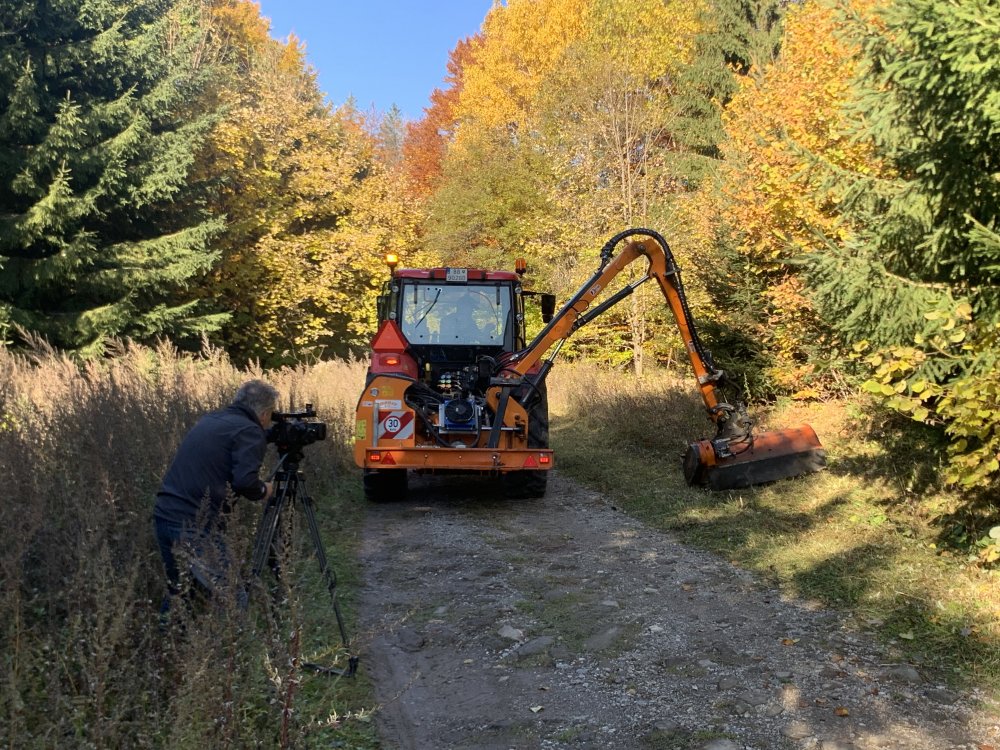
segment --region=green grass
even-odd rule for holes
[[[892,422],[860,402],[803,405],[785,404],[764,416],[774,428],[812,423],[829,454],[829,466],[824,472],[755,489],[715,493],[685,485],[680,460],[687,443],[711,435],[712,427],[689,384],[663,373],[643,380],[584,367],[564,367],[550,377],[550,400],[553,406],[552,441],[559,470],[604,492],[613,502],[650,525],[677,533],[684,541],[715,552],[761,575],[792,594],[852,613],[859,627],[873,630],[903,658],[945,670],[955,682],[978,685],[1000,694],[1000,597],[997,572],[980,567],[965,549],[947,546],[947,527],[957,508],[974,506],[976,499],[957,495],[935,484],[935,435]]]

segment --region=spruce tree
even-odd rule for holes
[[[704,30],[696,37],[694,57],[678,78],[672,99],[673,121],[671,136],[678,148],[673,167],[694,187],[721,156],[719,147],[724,138],[721,113],[738,88],[737,76],[757,74],[777,56],[780,46],[785,0],[709,0],[704,7]]]
[[[378,131],[376,137],[379,147],[380,157],[385,165],[395,168],[402,164],[403,145],[406,125],[402,112],[397,105],[393,104],[388,112],[381,116],[378,123]]]
[[[830,322],[850,340],[864,339],[883,347],[908,344],[933,325],[935,309],[946,314],[966,299],[981,324],[1000,323],[1000,226],[1000,97],[1000,17],[994,0],[971,0],[958,4],[944,0],[900,0],[884,12],[885,28],[853,19],[853,28],[863,46],[864,62],[855,105],[855,119],[865,127],[858,137],[870,137],[893,177],[833,173],[827,185],[857,231],[851,241],[812,255],[805,261],[817,299]]]
[[[1000,471],[1000,266],[1000,17],[995,0],[898,0],[874,23],[853,20],[865,60],[857,101],[857,116],[886,166],[874,176],[834,174],[827,183],[853,231],[850,241],[830,246],[805,258],[806,271],[822,313],[834,328],[859,349],[873,345],[873,377],[864,387],[884,398],[888,406],[919,420],[943,426],[950,439],[945,479],[968,486],[995,485]]]
[[[222,317],[204,313],[186,289],[214,262],[209,242],[223,224],[200,209],[201,193],[189,185],[189,170],[213,119],[199,104],[212,70],[198,60],[199,24],[196,4],[181,0],[66,0],[59,2],[0,1],[0,311],[0,325],[7,321],[41,334],[60,347],[86,353],[96,351],[106,336],[131,336],[144,341],[159,335],[195,334],[216,328]]]

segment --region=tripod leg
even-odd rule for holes
[[[287,482],[281,482],[279,490],[268,500],[262,517],[257,529],[253,552],[251,574],[253,578],[258,578],[269,559],[283,508],[288,494],[288,486]]]
[[[329,567],[314,510],[312,498],[305,492],[303,479],[303,491],[299,498],[304,513],[306,517],[310,535],[323,578],[327,586],[330,596],[332,608],[334,612],[344,648],[349,650],[349,643],[345,627],[337,598],[337,583],[335,574]],[[348,660],[348,670],[337,670],[312,664],[306,665],[314,669],[350,677],[356,673],[358,665],[358,657],[351,655]]]

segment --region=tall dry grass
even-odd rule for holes
[[[234,368],[219,351],[186,356],[165,345],[155,349],[122,344],[113,356],[83,365],[38,344],[28,355],[0,348],[0,525],[5,539],[0,549],[0,628],[3,636],[0,735],[9,747],[233,747],[308,744],[323,728],[297,709],[295,687],[302,682],[296,663],[304,647],[299,636],[311,610],[329,603],[305,601],[286,590],[282,607],[252,606],[248,615],[221,599],[201,613],[181,612],[174,627],[162,628],[157,613],[165,582],[152,534],[151,515],[156,489],[179,441],[201,414],[228,403],[239,384],[250,377],[265,377],[283,393],[283,408],[313,402],[331,429],[328,440],[309,446],[303,466],[325,530],[331,514],[341,529],[349,507],[328,507],[349,462],[348,444],[364,367],[338,361],[267,373]],[[232,539],[235,556],[247,553],[258,509],[245,502]],[[296,543],[289,553],[308,560],[311,548]],[[338,632],[320,615],[332,644]],[[327,717],[339,709],[332,703],[323,707]]]

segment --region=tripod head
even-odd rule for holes
[[[298,474],[299,470],[299,462],[304,458],[304,454],[299,449],[295,454],[289,452],[279,456],[279,461],[272,473],[271,478],[278,482],[284,481]]]

